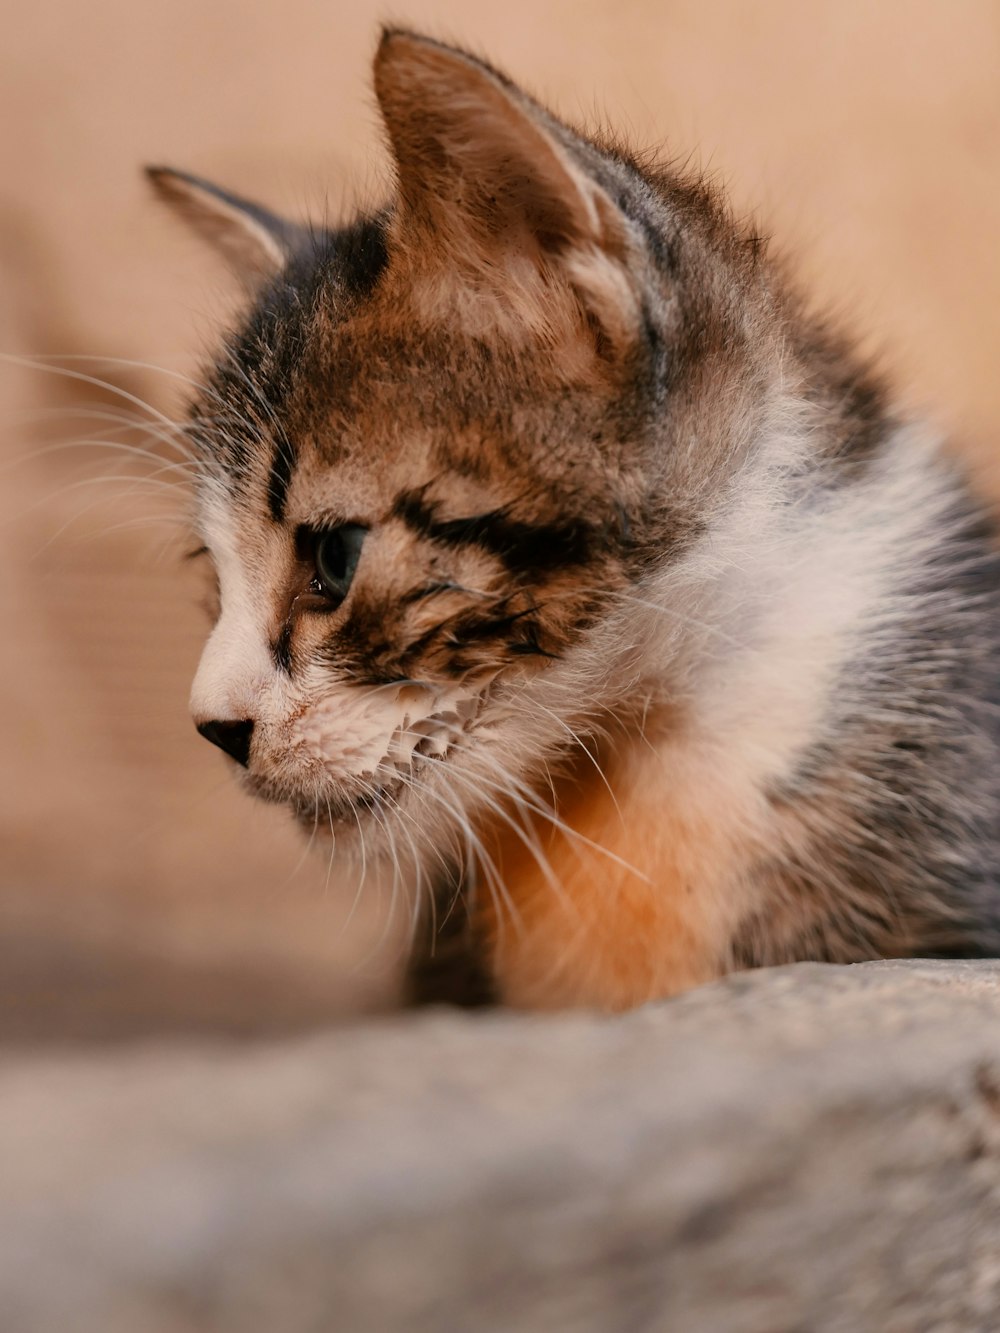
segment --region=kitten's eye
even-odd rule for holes
[[[339,604],[346,596],[356,570],[367,529],[358,525],[347,524],[319,533],[316,538],[314,554],[316,577],[313,581],[316,590],[333,602]]]

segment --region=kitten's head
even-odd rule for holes
[[[193,410],[191,432],[200,461],[199,528],[219,580],[219,613],[193,686],[192,709],[199,728],[243,765],[253,791],[375,838],[390,809],[411,825],[410,838],[492,800],[499,781],[531,781],[589,718],[639,700],[644,636],[636,618],[644,584],[692,548],[749,450],[762,382],[760,332],[766,298],[755,251],[701,187],[641,170],[630,158],[569,131],[495,71],[461,52],[406,33],[388,32],[375,59],[375,85],[396,169],[396,191],[389,205],[336,231],[296,227],[190,176],[154,169],[153,181],[238,267],[255,290],[252,312],[223,349]]]

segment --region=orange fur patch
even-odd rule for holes
[[[748,907],[738,867],[745,864],[757,819],[737,788],[720,785],[718,765],[673,761],[681,756],[636,748],[619,756],[606,784],[593,766],[557,787],[557,811],[571,834],[538,819],[533,830],[543,855],[537,856],[509,826],[497,821],[492,830],[492,853],[510,900],[499,908],[493,898],[483,909],[501,998],[510,1005],[535,1008],[582,1006],[618,1011],[707,982],[727,971],[731,936]]]

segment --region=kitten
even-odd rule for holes
[[[250,282],[255,302],[221,351],[189,421],[200,468],[198,528],[218,576],[221,609],[192,688],[197,728],[235,760],[251,793],[289,805],[309,830],[332,821],[339,852],[394,860],[413,894],[448,921],[416,988],[521,1006],[626,1008],[745,967],[795,961],[996,954],[1000,948],[998,697],[1000,586],[991,525],[933,436],[898,417],[870,368],[798,302],[758,235],[735,222],[713,188],[569,129],[484,62],[416,34],[386,30],[375,58],[375,87],[395,165],[396,191],[384,208],[333,231],[296,226],[190,175],[151,168],[153,182]]]

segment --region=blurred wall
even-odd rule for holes
[[[193,734],[185,695],[203,631],[192,570],[181,562],[183,494],[128,481],[127,458],[83,443],[97,434],[132,447],[141,437],[107,415],[140,399],[169,418],[180,413],[184,383],[237,297],[209,256],[151,200],[137,169],[143,161],[181,165],[294,214],[337,215],[357,200],[376,197],[386,176],[368,72],[382,5],[173,0],[93,0],[88,4],[7,1],[0,78],[0,349],[16,358],[96,357],[58,362],[63,369],[108,380],[114,392],[11,359],[0,363],[0,664],[8,709],[0,749],[0,1035],[66,1037],[194,1026],[245,1031],[291,1027],[382,1001],[391,991],[398,947],[377,948],[385,910],[373,890],[345,927],[355,889],[319,856],[308,856],[280,812],[254,807],[231,788],[222,759]],[[811,3],[807,0],[508,0],[504,3],[395,0],[392,17],[465,42],[491,57],[572,120],[605,119],[683,159],[691,155],[728,183],[739,208],[757,210],[820,298],[833,302],[887,360],[910,402],[951,428],[988,488],[1000,488],[995,438],[1000,416],[1000,12],[990,0]],[[101,469],[126,479],[96,484]],[[142,437],[168,461],[168,445]]]

